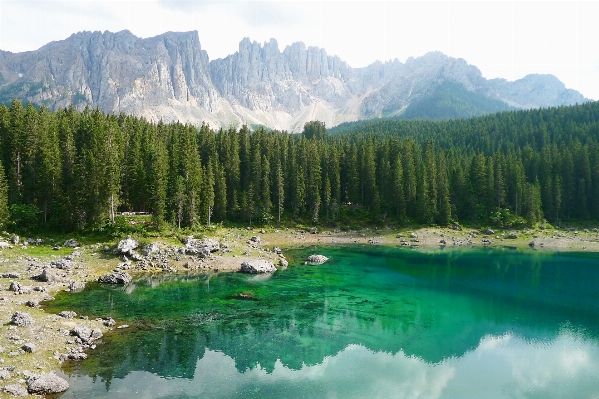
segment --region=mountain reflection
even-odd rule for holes
[[[198,366],[219,353],[233,361],[237,374],[252,373],[258,370],[271,376],[278,369],[297,371],[319,366],[357,346],[370,353],[418,359],[423,365],[445,365],[449,360],[462,358],[488,341],[487,337],[512,335],[523,341],[552,342],[559,338],[566,324],[594,344],[598,335],[596,292],[589,275],[597,258],[577,255],[504,251],[448,251],[429,253],[391,249],[352,248],[319,249],[335,261],[318,267],[293,267],[276,273],[271,279],[257,281],[237,273],[211,277],[193,275],[138,279],[135,289],[93,286],[79,294],[59,296],[49,310],[86,309],[91,316],[111,315],[118,320],[130,320],[131,328],[109,335],[89,360],[65,367],[66,374],[89,376],[104,383],[106,388],[132,374],[143,372],[169,379],[198,379]],[[239,292],[254,300],[240,299]]]

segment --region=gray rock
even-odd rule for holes
[[[250,241],[258,244],[261,242],[261,238],[258,236],[252,236],[250,239]]]
[[[17,235],[15,235],[10,238],[10,242],[14,245],[18,245],[20,241],[20,237]]]
[[[3,391],[12,395],[16,397],[24,397],[28,396],[28,392],[26,388],[22,385],[17,383],[13,384],[11,384],[3,387],[2,389]]]
[[[263,259],[255,259],[253,260],[249,260],[242,263],[241,266],[240,271],[244,273],[256,274],[267,273],[272,273],[276,271],[276,268],[273,263],[267,260]]]
[[[283,268],[289,267],[288,266],[288,261],[286,259],[282,258],[280,259],[279,260],[279,265]]]
[[[17,326],[29,326],[34,324],[34,320],[33,318],[29,313],[16,311],[12,316],[11,319],[11,323]]]
[[[108,274],[99,277],[98,282],[102,283],[117,284],[128,284],[132,282],[132,278],[128,273],[124,272],[118,272],[114,273]]]
[[[64,258],[60,258],[60,259],[53,261],[50,262],[50,265],[58,269],[67,270],[73,269],[76,265],[76,263],[69,259]]]
[[[510,232],[507,237],[509,239],[517,239],[518,237],[518,235],[516,233],[512,232]]]
[[[329,260],[329,258],[323,255],[313,254],[314,255],[310,255],[307,260],[310,264],[315,265],[319,265],[324,263]]]
[[[67,240],[63,243],[64,248],[65,247],[69,247],[72,248],[79,247],[80,245],[78,241],[76,239],[72,238]]]
[[[316,227],[312,227],[314,228],[311,228],[309,232],[311,233],[309,234],[318,234],[318,229]]]
[[[124,240],[122,240],[118,243],[117,250],[116,250],[118,254],[122,254],[127,256],[131,256],[133,254],[134,250],[138,248],[139,247],[139,243],[138,241],[131,238],[131,236],[127,236]]]
[[[5,369],[0,369],[0,379],[7,379],[11,378],[11,375],[9,371]]]
[[[6,249],[10,249],[14,247],[6,241],[0,241],[0,250]]]
[[[112,327],[116,325],[116,321],[112,318],[111,317],[107,317],[103,322],[103,325],[107,327]]]
[[[31,342],[27,342],[20,348],[22,349],[26,352],[30,353],[34,353],[36,350],[37,349],[35,344]]]
[[[85,282],[79,281],[71,281],[69,284],[68,288],[70,292],[77,292],[82,291],[85,287]]]
[[[190,255],[194,255],[202,257],[208,257],[212,253],[218,251],[220,248],[220,243],[213,239],[204,239],[202,240],[196,239],[190,236],[184,242],[185,245],[183,249],[184,253]]]
[[[77,313],[73,311],[60,311],[62,312],[58,313],[59,316],[67,319],[71,319],[77,316]]]
[[[141,249],[141,252],[143,256],[149,256],[159,251],[159,248],[157,244],[153,243],[152,243],[145,246]]]
[[[20,277],[20,273],[16,272],[8,272],[1,274],[1,277],[4,278],[19,279]]]
[[[38,308],[39,306],[39,301],[37,300],[31,299],[26,302],[25,305],[32,308]]]
[[[60,377],[51,373],[45,374],[35,375],[29,378],[27,382],[28,388],[29,393],[46,395],[51,394],[55,394],[63,392],[69,389],[69,385],[67,381]]]
[[[10,285],[9,286],[9,290],[14,292],[18,294],[27,294],[31,292],[33,287],[29,286],[25,286],[15,281],[11,281]]]
[[[99,339],[103,337],[102,332],[98,329],[91,329],[83,324],[81,324],[74,327],[70,332],[70,334],[79,338],[85,344],[90,344]]]
[[[43,282],[55,282],[62,281],[62,278],[50,269],[48,268],[44,268],[41,274],[35,277],[36,280]]]

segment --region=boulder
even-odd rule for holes
[[[261,238],[258,236],[252,236],[250,239],[250,241],[258,244],[261,242]]]
[[[280,259],[279,260],[279,265],[283,268],[289,267],[288,266],[288,261],[286,259],[282,258]]]
[[[20,237],[17,235],[15,235],[11,237],[10,240],[11,241],[13,245],[18,245],[20,241]]]
[[[58,269],[67,270],[73,269],[76,265],[77,264],[70,259],[63,258],[53,261],[51,261],[50,265]]]
[[[99,277],[98,282],[102,283],[117,284],[128,284],[132,282],[132,278],[128,273],[124,272],[116,272],[109,274],[103,275]]]
[[[318,234],[318,229],[316,227],[312,227],[314,228],[311,228],[309,232],[311,233],[309,234]]]
[[[2,390],[6,393],[10,394],[16,397],[24,397],[28,396],[28,392],[26,388],[22,385],[17,383],[13,384],[11,384],[3,387]]]
[[[119,254],[130,256],[134,253],[135,252],[133,251],[139,247],[139,243],[138,241],[133,239],[129,235],[123,240],[122,240],[118,243],[116,252]]]
[[[99,339],[103,337],[102,332],[98,329],[91,329],[83,324],[81,324],[74,327],[70,332],[70,334],[77,337],[81,339],[82,342],[86,344],[90,344]]]
[[[36,280],[43,282],[51,282],[62,281],[61,277],[54,273],[51,269],[47,268],[44,268],[41,274],[35,277]]]
[[[315,265],[319,265],[324,263],[329,260],[329,258],[323,255],[313,254],[314,255],[310,255],[307,260],[310,264]]]
[[[261,273],[271,273],[276,271],[276,268],[273,263],[267,260],[263,259],[255,259],[253,260],[246,261],[241,264],[240,271],[244,273],[256,274]]]
[[[510,232],[507,237],[509,239],[517,239],[518,237],[518,235],[516,233],[512,232]]]
[[[201,257],[206,257],[220,249],[220,243],[213,239],[204,239],[202,240],[196,239],[190,236],[184,242],[185,245],[183,249],[184,253],[190,255],[197,255]]]
[[[85,282],[81,281],[71,281],[69,284],[68,288],[70,292],[77,292],[82,291],[85,287]]]
[[[7,272],[0,275],[3,278],[19,279],[20,277],[20,273],[16,272]]]
[[[0,372],[0,379],[10,379],[11,377],[11,375],[9,371],[5,369],[1,369]]]
[[[71,238],[71,239],[66,240],[63,244],[64,247],[68,247],[72,248],[79,247],[80,245],[76,239]]]
[[[27,342],[20,348],[22,349],[26,352],[30,353],[34,353],[36,350],[36,346],[35,344],[31,342]]]
[[[14,292],[18,294],[27,294],[31,292],[33,287],[29,286],[25,286],[15,281],[11,281],[9,288],[9,290]]]
[[[17,311],[12,315],[11,319],[11,323],[17,326],[29,326],[34,324],[34,320],[32,316],[29,314],[25,312],[21,312]]]
[[[7,242],[5,241],[0,241],[0,249],[9,249],[13,248],[13,246]]]
[[[69,386],[68,382],[62,378],[52,373],[36,375],[31,376],[27,382],[28,388],[29,393],[36,394],[47,395],[60,393],[68,390]]]
[[[60,311],[62,312],[58,313],[59,316],[64,318],[71,319],[77,316],[76,312],[72,311]]]
[[[141,249],[141,252],[143,256],[149,256],[159,251],[159,248],[157,244],[153,243],[152,243],[145,246]]]

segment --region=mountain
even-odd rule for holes
[[[10,102],[14,97],[56,109],[73,104],[78,110],[88,106],[97,107],[106,112],[131,114],[153,120],[178,121],[196,124],[207,122],[213,127],[244,124],[263,125],[279,130],[300,131],[306,121],[319,119],[331,127],[347,121],[385,117],[448,118],[466,117],[513,108],[534,108],[588,102],[579,92],[567,88],[553,75],[530,75],[514,82],[498,79],[486,80],[477,67],[435,51],[403,62],[396,60],[383,63],[378,61],[364,68],[352,68],[340,59],[317,47],[307,47],[301,42],[294,43],[281,51],[276,40],[260,44],[246,38],[241,41],[237,52],[224,58],[210,61],[207,53],[202,49],[197,32],[167,33],[148,39],[138,38],[128,31],[114,32],[79,32],[62,41],[52,42],[35,51],[16,53],[0,51],[0,102]]]

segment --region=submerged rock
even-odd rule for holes
[[[99,277],[98,282],[102,283],[117,284],[128,284],[132,282],[132,278],[128,273],[124,272],[118,272],[114,273],[108,274]]]
[[[329,258],[323,255],[313,254],[314,255],[310,255],[307,260],[310,264],[315,265],[323,264],[324,263],[329,260]]]
[[[30,377],[27,383],[29,393],[46,395],[51,394],[55,394],[63,392],[69,389],[69,385],[67,381],[60,377],[51,373],[46,374],[34,375]]]
[[[276,271],[276,268],[273,263],[267,260],[263,259],[255,259],[253,260],[246,261],[241,264],[240,271],[244,273],[256,274],[261,273],[272,273]]]

